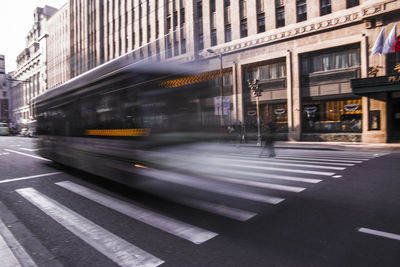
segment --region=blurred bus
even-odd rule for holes
[[[0,136],[8,136],[9,134],[9,128],[7,123],[0,122]]]
[[[120,60],[114,60],[77,77],[64,84],[37,97],[34,102],[37,126],[39,154],[50,160],[125,183],[130,183],[123,174],[134,172],[133,166],[157,166],[157,159],[143,156],[146,151],[153,151],[161,147],[208,140],[219,139],[220,120],[215,111],[213,97],[219,92],[209,85],[211,79],[215,78],[215,73],[203,73],[195,66],[142,62],[128,64]]]

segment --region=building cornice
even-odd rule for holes
[[[257,46],[275,43],[281,41],[299,37],[327,30],[331,30],[346,25],[354,23],[361,23],[367,19],[400,9],[400,1],[396,0],[379,1],[375,0],[365,1],[363,5],[344,10],[338,11],[334,13],[299,23],[288,25],[287,26],[251,36],[213,47],[214,52],[221,54],[231,53]],[[206,48],[199,53],[206,57],[214,57],[214,54],[206,52]]]

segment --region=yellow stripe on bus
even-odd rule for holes
[[[150,134],[150,129],[138,128],[136,129],[90,129],[86,130],[86,135],[99,136],[149,136]]]

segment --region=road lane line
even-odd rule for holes
[[[398,240],[400,241],[400,235],[386,232],[381,231],[377,230],[375,230],[367,228],[359,228],[358,231],[364,233],[373,235],[387,238],[391,239]]]
[[[24,148],[20,148],[22,150],[31,151],[32,152],[40,150],[38,149],[34,149]]]
[[[324,159],[328,159],[340,161],[344,160],[361,161],[367,161],[373,158],[368,158],[350,157],[346,157],[330,156],[312,155],[294,155],[288,154],[290,155],[283,154],[278,156],[291,157],[298,157],[313,158]]]
[[[32,188],[22,188],[15,191],[71,232],[120,266],[157,266],[165,262],[124,240],[91,221],[66,207],[54,200],[49,198]]]
[[[63,172],[51,172],[53,173],[49,173],[37,175],[23,177],[17,178],[15,178],[3,180],[0,181],[0,185],[2,183],[5,183],[17,181],[29,179],[32,179],[46,176],[50,176],[60,174]]]
[[[277,204],[285,200],[284,198],[272,197],[273,196],[263,195],[257,194],[244,191],[240,191],[231,189],[227,189],[215,187],[211,187],[207,185],[195,180],[197,178],[191,177],[193,176],[178,173],[158,170],[152,169],[137,169],[136,172],[141,175],[154,178],[155,179],[182,185],[188,186],[193,188],[197,188],[202,190],[224,195],[260,202],[271,204]]]
[[[119,212],[132,218],[174,235],[192,242],[196,244],[200,244],[218,235],[218,234],[168,217],[145,209],[140,207],[136,204],[123,201],[74,183],[69,181],[64,181],[56,183],[56,184],[66,189],[102,205]]]
[[[37,267],[36,263],[32,259],[26,251],[23,246],[21,246],[14,236],[1,219],[0,220],[0,252],[1,266],[8,267],[21,267],[21,263],[23,267]]]
[[[32,155],[28,154],[13,150],[7,149],[4,150],[7,151],[19,154],[30,157],[43,160],[46,161],[52,161],[47,159],[46,159],[42,157]]]

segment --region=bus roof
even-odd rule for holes
[[[153,62],[145,60],[133,61],[129,58],[130,54],[127,54],[96,67],[70,80],[59,86],[46,91],[33,99],[34,102],[39,102],[47,100],[64,93],[83,87],[87,85],[119,73],[126,72],[148,73],[171,74],[192,74],[201,72],[201,68],[197,65],[190,63],[181,64],[166,62]]]

